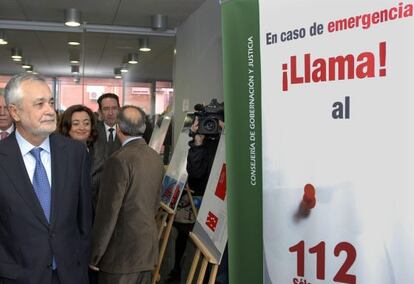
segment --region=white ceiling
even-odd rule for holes
[[[78,48],[83,54],[84,62],[80,65],[86,77],[114,77],[114,67],[120,67],[126,54],[138,51],[138,38],[143,36],[136,34],[139,28],[150,31],[152,35],[147,35],[152,51],[147,53],[141,52],[138,65],[129,65],[130,69],[127,79],[137,81],[172,80],[175,41],[174,32],[185,20],[207,0],[84,0],[80,1],[58,0],[0,0],[0,29],[6,33],[9,44],[0,46],[0,74],[15,74],[23,71],[19,63],[12,61],[10,57],[12,47],[22,48],[24,58],[34,66],[35,71],[48,76],[70,76],[69,49],[67,42],[68,37],[74,35],[80,37],[83,44]],[[52,25],[61,24],[61,30],[65,30],[63,22],[65,8],[75,8],[80,10],[82,14],[82,21],[86,24],[86,28],[93,25],[110,26],[124,30],[130,27],[134,34],[126,34],[87,32],[82,33],[76,32],[39,31],[38,26],[39,22]],[[168,16],[168,30],[164,32],[151,32],[151,15],[160,14]],[[23,21],[34,30],[20,29],[11,29]]]

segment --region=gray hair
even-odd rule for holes
[[[144,111],[140,108],[136,106],[128,105],[122,107],[118,115],[118,126],[122,133],[129,136],[141,136],[144,134],[146,127],[146,115]],[[140,113],[141,117],[137,120],[132,119],[129,117],[125,117],[124,112],[125,110],[131,108],[132,108],[136,110]]]
[[[24,94],[21,92],[20,88],[23,82],[28,81],[37,81],[46,83],[46,82],[45,78],[41,76],[36,74],[26,73],[22,73],[12,77],[8,82],[5,88],[5,97],[6,105],[12,104],[17,105],[21,102],[21,98],[22,99]]]

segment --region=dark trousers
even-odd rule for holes
[[[188,240],[189,232],[191,232],[194,226],[193,222],[189,224],[185,223],[181,223],[175,222],[173,224],[174,226],[177,230],[178,234],[175,243],[175,259],[174,266],[173,270],[177,271],[181,271],[181,264],[182,258],[184,254]]]
[[[52,284],[59,284],[61,283],[58,276],[57,270],[53,270],[52,275]]]

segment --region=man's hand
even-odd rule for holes
[[[192,131],[190,132],[197,133],[199,124],[199,121],[198,116],[195,116],[195,118],[190,130]]]
[[[225,125],[223,121],[221,120],[219,120],[219,126],[223,131],[225,126]]]
[[[203,140],[204,142],[205,135],[197,134],[194,137],[194,144],[195,146],[199,146],[203,145]]]
[[[197,134],[195,134],[194,139],[194,144],[195,146],[199,146],[203,145],[203,140],[204,142],[205,135]],[[191,130],[192,133],[197,133],[199,126],[199,120],[198,116],[195,116],[195,118],[190,130]]]

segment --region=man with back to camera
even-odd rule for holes
[[[96,202],[99,190],[100,180],[104,165],[105,162],[111,154],[120,148],[121,144],[116,134],[116,121],[120,106],[118,96],[113,93],[105,93],[98,98],[99,114],[102,119],[97,125],[98,138],[94,144],[92,179],[92,190],[94,207],[96,206]]]
[[[4,95],[4,91],[0,89],[0,140],[3,140],[9,136],[14,130],[13,120],[12,119],[8,111],[5,100]]]
[[[8,83],[5,90],[5,98],[11,116],[15,122],[16,131],[0,143],[0,283],[32,284],[59,284],[88,283],[88,265],[91,217],[90,180],[89,157],[85,146],[79,142],[54,133],[56,126],[56,116],[53,96],[44,78],[34,74],[21,74],[13,77]]]
[[[90,267],[95,270],[99,269],[98,284],[145,284],[151,282],[151,272],[157,263],[158,257],[158,230],[155,219],[160,202],[161,186],[163,175],[163,164],[158,153],[148,146],[142,137],[145,131],[145,114],[140,108],[133,106],[124,106],[119,113],[117,132],[119,139],[122,143],[122,148],[112,155],[105,163],[100,191],[98,199],[92,237],[92,249]]]

